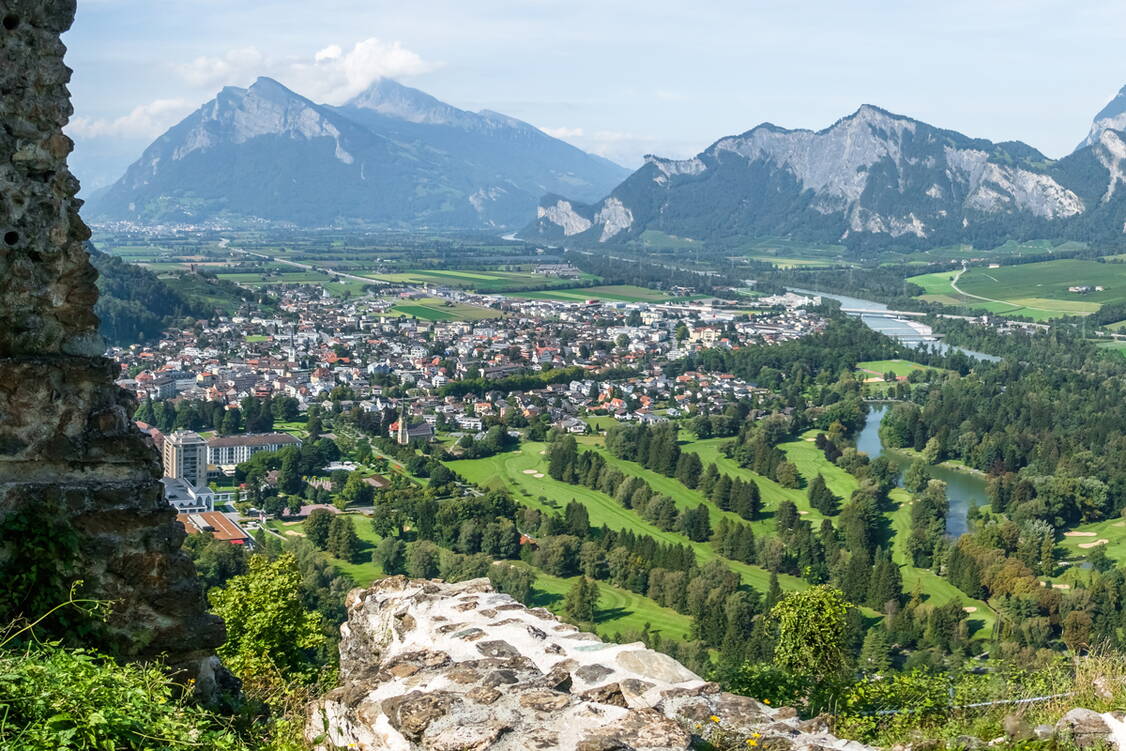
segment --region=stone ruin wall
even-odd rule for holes
[[[826,716],[802,721],[793,709],[771,707],[747,697],[721,692],[717,684],[706,682],[672,658],[638,644],[612,644],[560,621],[546,609],[525,607],[507,595],[496,592],[486,578],[453,584],[394,576],[349,594],[340,650],[341,685],[310,705],[305,737],[320,751],[348,748],[363,751],[525,751],[544,749],[587,751],[686,751],[705,739],[726,738],[719,748],[870,751],[869,747],[831,735]]]
[[[0,0],[0,526],[45,507],[58,509],[57,520],[77,532],[76,577],[84,581],[82,595],[112,602],[112,614],[95,645],[129,658],[162,658],[208,684],[216,663],[212,654],[224,637],[222,622],[208,613],[192,563],[180,549],[184,534],[170,506],[163,500],[158,453],[130,420],[135,405],[130,395],[115,386],[116,366],[104,357],[93,308],[97,297],[96,276],[84,246],[91,233],[79,216],[78,183],[65,164],[73,143],[61,130],[72,114],[61,34],[72,25],[76,0]],[[12,558],[16,535],[10,532],[0,540],[0,571]]]

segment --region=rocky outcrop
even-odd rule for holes
[[[524,751],[528,749],[576,749],[585,751],[689,749],[701,737],[724,735],[730,742],[779,749],[866,749],[863,745],[831,736],[823,720],[800,721],[793,710],[772,708],[751,698],[724,693],[671,658],[641,644],[610,644],[561,621],[543,608],[528,609],[509,596],[495,592],[486,578],[455,584],[391,577],[349,594],[340,648],[342,685],[310,706],[306,737],[320,749],[472,751]]]
[[[35,616],[64,599],[71,581],[82,581],[80,595],[105,601],[112,607],[108,622],[69,630],[87,643],[126,658],[161,658],[195,676],[206,689],[214,679],[214,649],[225,638],[222,622],[208,614],[193,566],[180,549],[184,533],[163,497],[157,452],[130,420],[134,405],[127,394],[113,384],[117,369],[103,354],[93,308],[97,295],[95,274],[83,245],[91,234],[78,215],[77,183],[65,164],[73,143],[61,131],[71,113],[61,34],[70,26],[75,12],[75,0],[0,0],[0,441],[0,573],[7,589],[0,593],[0,618]]]

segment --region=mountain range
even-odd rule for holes
[[[933,246],[966,241],[987,247],[1010,239],[1067,237],[1067,239],[1126,241],[1126,88],[1097,115],[1087,139],[1069,156],[1054,161],[1025,143],[978,140],[866,104],[822,131],[784,129],[767,122],[744,133],[720,139],[693,159],[677,160],[648,156],[644,165],[598,202],[588,204],[572,194],[546,196],[540,203],[536,220],[522,232],[526,236],[578,246],[693,240],[720,247],[733,246],[750,237],[779,236],[853,246]]]
[[[84,213],[93,220],[129,220],[141,223],[198,223],[217,220],[261,220],[318,226],[358,223],[408,228],[479,227],[517,227],[526,224],[544,193],[562,193],[590,201],[598,200],[629,174],[627,169],[551,137],[525,122],[491,111],[467,112],[389,79],[382,79],[340,107],[317,104],[269,78],[260,78],[248,88],[228,87],[154,141],[116,183],[91,197]]]

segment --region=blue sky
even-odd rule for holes
[[[685,158],[719,138],[767,121],[787,127],[823,128],[865,102],[980,138],[1025,141],[1055,158],[1070,152],[1085,135],[1092,116],[1126,81],[1126,4],[1075,0],[945,0],[941,2],[851,0],[761,1],[476,0],[80,0],[77,21],[66,37],[76,113],[69,131],[78,144],[71,166],[89,189],[113,181],[152,139],[228,84],[247,86],[258,75],[270,75],[313,100],[337,103],[383,74],[467,109],[489,108],[523,119],[575,144],[633,168],[645,153]]]

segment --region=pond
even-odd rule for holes
[[[967,516],[971,505],[983,506],[988,504],[985,477],[968,472],[956,470],[946,466],[931,466],[932,476],[946,483],[949,506],[946,522],[946,533],[953,538],[968,532]],[[872,459],[885,454],[899,470],[899,482],[902,486],[902,476],[913,459],[907,455],[893,450],[886,450],[879,435],[879,426],[891,405],[883,403],[870,405],[865,425],[857,439],[857,449],[864,452]]]

